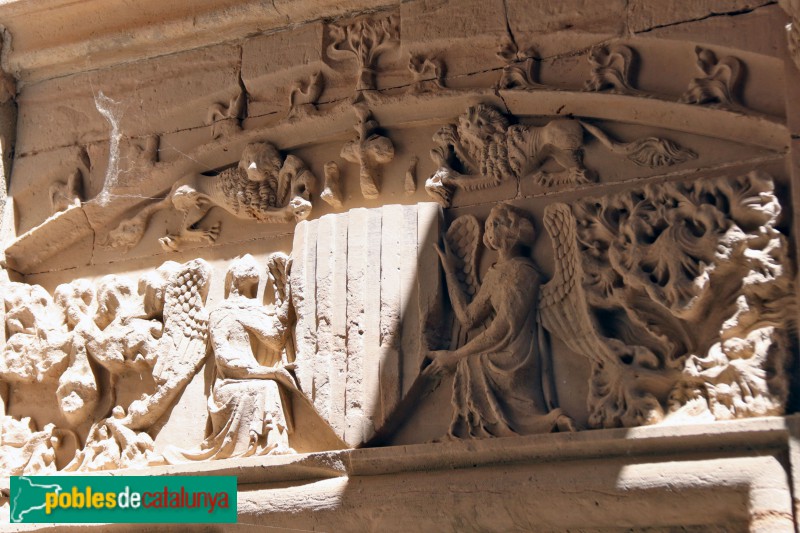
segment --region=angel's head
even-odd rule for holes
[[[493,250],[508,252],[521,245],[528,247],[533,245],[536,235],[532,222],[517,209],[505,203],[499,203],[492,209],[486,221],[483,240],[486,247]]]
[[[244,296],[250,298],[255,298],[258,288],[260,277],[257,261],[250,254],[246,254],[233,261],[228,270],[225,281],[225,292],[226,296],[235,295]]]
[[[125,318],[135,314],[133,296],[136,292],[132,281],[125,277],[114,275],[109,275],[102,278],[98,284],[97,297],[97,308],[95,316],[95,322],[101,329],[105,329],[112,322],[118,317]]]
[[[73,329],[84,317],[88,315],[90,307],[94,298],[94,288],[88,280],[82,279],[78,279],[68,284],[62,284],[57,287],[54,293],[54,301],[63,312],[68,326]]]

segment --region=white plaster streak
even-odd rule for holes
[[[345,441],[351,445],[369,437],[364,432],[364,416],[363,403],[365,391],[364,385],[365,325],[365,306],[368,293],[366,284],[367,262],[367,253],[368,211],[364,208],[358,208],[350,211],[348,215],[347,292],[347,305],[346,314],[347,318],[346,361],[346,414]]]
[[[119,143],[121,136],[119,125],[122,116],[122,112],[119,108],[119,103],[110,98],[105,96],[101,90],[94,98],[95,105],[99,113],[104,116],[111,126],[111,131],[109,139],[109,158],[105,175],[103,188],[96,200],[101,205],[105,205],[109,199],[109,190],[113,188],[116,184],[119,173]]]

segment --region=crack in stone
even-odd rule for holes
[[[769,1],[754,7],[731,11],[730,12],[712,13],[701,17],[668,23],[654,26],[647,29],[631,32],[632,35],[637,35],[650,32],[659,29],[690,23],[697,22],[717,17],[736,16],[750,13],[762,8],[772,5],[778,4],[778,0],[771,0]]]

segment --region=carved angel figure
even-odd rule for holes
[[[481,229],[473,216],[461,217],[454,222],[445,238],[445,251],[437,248],[446,276],[449,296],[459,324],[468,331],[482,324],[486,328],[454,350],[442,350],[429,353],[423,364],[429,363],[422,375],[440,375],[450,371],[455,373],[452,401],[454,412],[448,433],[448,437],[463,438],[497,437],[555,431],[571,431],[575,429],[572,419],[555,406],[555,398],[551,387],[545,384],[552,376],[544,375],[548,354],[542,354],[537,323],[537,309],[541,276],[536,266],[522,251],[533,244],[535,237],[533,224],[512,206],[500,204],[493,208],[485,224],[484,245],[498,253],[498,260],[486,273],[480,286],[476,288],[475,253]]]
[[[175,208],[183,214],[181,229],[177,234],[170,234],[159,240],[165,250],[179,250],[189,243],[213,243],[219,235],[220,224],[204,229],[197,227],[213,207],[220,207],[232,215],[243,220],[252,220],[262,223],[286,223],[307,218],[311,212],[310,196],[317,180],[300,159],[292,155],[283,159],[275,146],[269,143],[253,143],[245,147],[238,165],[213,176],[199,174],[187,176],[176,182],[164,198],[143,208],[134,216],[121,222],[118,227],[111,231],[103,244],[108,247],[129,249],[140,241],[153,214],[164,209]]]
[[[88,345],[90,355],[109,372],[111,390],[102,419],[92,425],[85,446],[64,469],[70,471],[89,471],[128,467],[141,467],[163,463],[163,459],[154,450],[154,443],[150,434],[158,422],[176,401],[205,361],[208,317],[204,305],[210,279],[211,266],[203,260],[198,259],[182,264],[167,262],[154,272],[144,276],[140,282],[139,291],[143,297],[142,302],[133,296],[134,286],[128,279],[117,276],[109,276],[101,280],[98,296],[98,308],[95,320],[98,327],[95,338]],[[122,394],[126,389],[146,387],[139,399],[122,398]]]
[[[216,378],[208,404],[209,408],[208,436],[198,450],[186,451],[170,448],[165,455],[170,463],[245,456],[295,453],[287,441],[292,422],[285,412],[281,387],[297,388],[294,379],[287,369],[292,368],[282,355],[290,334],[287,325],[288,297],[283,300],[280,309],[262,306],[255,299],[260,277],[257,264],[252,256],[246,255],[233,262],[227,273],[225,287],[227,299],[210,313],[209,324],[210,340],[216,363]],[[288,260],[283,256],[271,259],[273,264],[277,261],[285,268]],[[267,356],[259,362],[261,348]]]
[[[431,151],[431,157],[439,168],[426,183],[426,191],[446,208],[450,205],[453,193],[459,189],[471,191],[499,186],[503,181],[531,178],[540,185],[548,187],[561,184],[583,184],[595,179],[593,172],[585,167],[582,161],[582,150],[585,132],[589,133],[615,154],[623,155],[636,164],[648,167],[668,166],[681,163],[696,157],[694,153],[669,140],[653,137],[644,138],[628,143],[617,143],[596,126],[575,119],[557,118],[542,126],[512,125],[508,118],[489,105],[478,104],[459,117],[457,124],[444,126],[433,136],[437,147]]]

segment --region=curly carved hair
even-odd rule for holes
[[[500,237],[511,247],[519,244],[530,248],[535,242],[536,234],[532,221],[522,212],[516,208],[506,203],[498,203],[491,211],[486,221],[487,228],[484,234],[484,244],[491,249],[493,248],[487,240],[487,235],[490,230],[489,225],[495,220],[500,222],[502,229],[492,230],[499,232]]]

